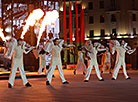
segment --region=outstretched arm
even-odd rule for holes
[[[98,51],[105,51],[107,49],[105,48],[101,48],[101,45],[98,45],[97,50]]]
[[[131,54],[135,52],[136,48],[135,48],[131,50],[126,51],[128,52],[126,53]]]
[[[24,48],[24,53],[27,54],[34,48],[36,47],[31,47],[26,49],[28,49],[28,50],[27,52]]]

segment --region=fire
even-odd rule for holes
[[[0,36],[4,42],[5,40],[6,42],[6,39],[3,33],[3,31],[0,27]]]
[[[41,9],[35,9],[37,10],[33,10],[33,13],[32,11],[26,21],[26,25],[23,27],[23,31],[21,35],[22,40],[23,39],[25,34],[27,31],[29,27],[30,26],[34,26],[36,22],[37,21],[41,19],[43,17],[44,13]]]
[[[54,11],[50,11],[46,12],[46,14],[42,22],[39,33],[37,43],[37,47],[39,43],[43,32],[44,32],[46,25],[51,25],[54,29],[56,20],[59,16],[59,15],[57,11],[58,10],[52,10]]]

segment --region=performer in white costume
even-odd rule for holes
[[[46,43],[43,48],[41,52],[44,53],[45,51],[46,55],[46,56],[50,56],[51,55],[51,51],[54,44],[53,41],[53,34],[51,32],[48,34],[49,40],[46,41]],[[52,77],[55,77],[53,74]]]
[[[57,65],[59,73],[59,74],[63,84],[68,84],[70,83],[66,81],[63,74],[62,68],[61,55],[61,51],[63,47],[62,46],[64,42],[64,40],[60,40],[56,38],[54,41],[54,45],[52,47],[52,56],[50,68],[49,67],[47,78],[46,85],[50,85],[52,78],[52,76]]]
[[[84,82],[88,82],[91,72],[91,71],[94,65],[96,72],[97,76],[99,79],[99,81],[104,81],[100,74],[98,65],[97,60],[97,55],[98,51],[105,51],[106,49],[105,48],[103,49],[100,48],[101,44],[97,43],[94,43],[94,47],[91,42],[92,41],[89,41],[88,46],[86,45],[87,46],[86,48],[89,52],[88,53],[88,57],[89,55],[90,59],[88,63],[88,65],[87,72],[85,77]],[[90,49],[87,49],[88,48]]]
[[[47,40],[45,46],[44,44],[43,50],[47,53],[45,54],[49,54],[51,52],[52,48],[53,44],[54,46],[53,39],[53,35],[54,34],[50,33],[47,35],[49,36],[49,40]]]
[[[125,56],[126,51],[128,54],[132,54],[136,49],[131,50],[127,49],[127,42],[126,44],[123,40],[120,47],[120,45],[118,41],[116,41],[116,48],[117,56],[114,70],[112,78],[112,80],[116,80],[117,78],[118,73],[121,66],[122,64],[124,74],[126,79],[130,79],[130,78],[127,74],[126,69]]]
[[[17,43],[18,41],[18,43],[16,47],[14,49],[12,63],[12,67],[10,77],[8,83],[8,87],[11,88],[12,88],[12,87],[14,84],[15,77],[17,69],[18,67],[21,75],[22,81],[23,79],[23,83],[26,87],[30,87],[31,86],[27,80],[24,70],[23,59],[23,53],[27,54],[28,53],[34,48],[29,48],[28,47],[28,51],[24,50],[27,49],[25,46],[23,41],[21,40],[23,39],[18,39]]]
[[[83,53],[81,49],[82,48],[78,49],[81,51],[78,51],[78,58],[79,56],[77,63],[77,65],[74,71],[74,75],[76,75],[76,71],[82,71],[85,76],[86,69],[87,71],[86,66],[84,62]]]
[[[106,69],[107,64],[109,68],[109,72],[110,71],[111,65],[111,55],[108,48],[107,48],[105,52],[102,54],[103,60],[103,68],[101,72],[102,73],[104,73]]]
[[[42,54],[40,54],[39,57],[39,66],[38,75],[41,75],[42,70],[44,67],[45,73],[46,75],[46,54],[44,53]]]

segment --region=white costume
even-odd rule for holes
[[[103,55],[104,59],[103,60],[103,71],[105,71],[107,63],[108,64],[110,69],[111,67],[111,55],[109,51],[106,51]],[[107,48],[107,50],[108,50],[108,49]]]
[[[23,46],[16,46],[14,49],[12,63],[12,67],[10,76],[9,81],[9,82],[13,87],[14,83],[15,77],[17,69],[18,67],[21,75],[21,79],[22,77],[23,83],[24,85],[28,83],[26,82],[28,82],[24,71],[23,58],[23,53],[27,54],[28,53],[33,49],[31,48],[27,51],[24,50],[27,49]]]
[[[102,78],[99,71],[99,67],[97,61],[97,55],[98,51],[103,51],[107,49],[102,49],[98,48],[100,47],[100,44],[97,43],[95,43],[96,45],[99,44],[98,45],[97,49],[95,46],[94,48],[92,44],[89,44],[89,48],[91,48],[88,53],[88,55],[90,58],[89,62],[88,60],[88,65],[87,72],[85,78],[85,80],[89,80],[89,79],[91,72],[91,71],[94,65],[96,71],[97,77],[100,79],[98,80],[102,80]]]
[[[45,71],[45,75],[46,73],[46,54],[40,54],[39,57],[39,67],[38,74],[41,75],[42,69],[43,67]]]
[[[50,68],[49,67],[47,78],[47,82],[48,80],[50,84],[51,83],[52,77],[53,74],[56,67],[57,66],[59,71],[60,77],[62,81],[62,82],[66,82],[66,81],[63,74],[62,67],[61,57],[61,53],[62,47],[64,40],[61,40],[59,44],[60,45],[53,45],[52,48],[52,56]]]
[[[5,46],[6,48],[4,52],[4,57],[8,59],[11,59],[12,57],[13,51],[14,49],[17,45],[17,40],[15,38],[11,38],[8,42],[5,42]]]
[[[86,66],[84,62],[83,55],[82,51],[79,51],[78,54],[79,57],[77,63],[76,70],[79,71],[84,71],[85,73],[86,69],[87,71]]]
[[[126,78],[126,80],[129,76],[127,74],[126,69],[125,56],[126,51],[129,55],[130,54],[132,53],[136,50],[134,49],[135,50],[130,50],[126,49],[126,44],[120,46],[120,44],[117,44],[116,50],[117,52],[117,56],[115,65],[114,72],[112,78],[116,79],[120,68],[122,64],[123,67],[123,71]],[[128,51],[127,52],[127,50],[128,50]]]
[[[44,48],[42,49],[46,50],[44,51],[50,53],[52,49],[52,47],[54,44],[53,43],[53,39],[49,39],[44,46]]]

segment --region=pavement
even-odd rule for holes
[[[66,79],[70,82],[67,86],[62,84],[57,70],[54,74],[55,75],[50,86],[46,86],[45,82],[46,78],[29,78],[28,80],[32,85],[32,87],[30,87],[26,88],[26,87],[22,85],[22,80],[20,79],[16,79],[15,81],[15,85],[12,89],[7,88],[7,86],[8,80],[0,80],[0,102],[137,102],[138,100],[138,71],[128,71],[128,73],[131,78],[130,80],[126,80],[121,70],[120,72],[117,80],[111,80],[111,75],[107,72],[101,75],[106,80],[102,82],[98,80],[95,74],[95,72],[92,72],[90,79],[88,83],[83,82],[84,77],[81,72],[76,74],[78,75],[73,75],[73,71],[71,70],[64,70],[64,74]]]

